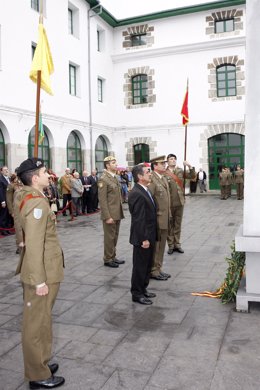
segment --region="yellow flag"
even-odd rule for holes
[[[43,24],[39,23],[39,39],[35,51],[31,68],[30,73],[30,77],[32,81],[37,83],[37,71],[41,71],[41,88],[45,90],[49,94],[53,95],[50,82],[50,74],[53,74],[54,68],[51,54],[47,36]]]

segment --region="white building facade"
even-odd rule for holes
[[[44,25],[46,29],[52,53],[55,71],[51,77],[54,96],[41,92],[41,105],[45,135],[43,143],[39,148],[39,154],[59,176],[67,166],[81,170],[102,169],[102,160],[107,154],[114,153],[120,166],[131,166],[159,155],[175,153],[181,166],[184,156],[184,129],[180,113],[188,79],[189,83],[189,116],[187,148],[187,160],[197,168],[201,167],[208,173],[210,188],[218,188],[217,175],[223,165],[235,168],[238,163],[244,166],[245,33],[245,0],[226,0],[171,10],[129,19],[117,20],[95,0],[83,0],[59,1],[43,0]],[[28,77],[32,59],[32,52],[37,42],[39,11],[38,0],[12,1],[3,0],[0,5],[0,166],[6,164],[13,170],[24,159],[33,154],[36,94],[36,86]]]

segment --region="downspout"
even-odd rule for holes
[[[89,91],[88,95],[89,105],[89,120],[90,140],[90,170],[92,171],[94,168],[94,163],[93,159],[94,155],[93,148],[93,129],[92,112],[92,108],[91,77],[91,48],[90,44],[91,40],[91,36],[90,31],[91,31],[90,26],[90,18],[94,16],[99,15],[102,13],[102,7],[99,3],[93,7],[88,9],[88,81]],[[91,16],[90,12],[95,10],[98,6],[101,9],[96,13],[95,11]]]

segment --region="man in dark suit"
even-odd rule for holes
[[[88,178],[90,185],[91,183],[90,192],[90,208],[92,212],[96,211],[98,206],[98,183],[97,185],[98,180],[96,174],[96,170],[92,171],[90,176]]]
[[[135,185],[129,195],[128,202],[129,208],[131,215],[130,243],[133,245],[133,265],[131,285],[132,300],[141,304],[150,305],[153,303],[149,298],[155,298],[155,294],[147,291],[152,264],[157,233],[157,220],[155,203],[147,187],[151,180],[151,173],[149,168],[143,164],[139,164],[133,168],[132,172]]]
[[[6,197],[6,193],[8,185],[10,184],[9,171],[7,166],[3,166],[2,169],[2,174],[0,174],[0,234],[3,235],[7,235],[12,234],[9,229],[13,224],[12,218],[8,210],[7,206]]]
[[[90,190],[91,186],[87,171],[85,170],[84,169],[83,174],[80,179],[82,183],[84,190],[82,196],[82,212],[83,214],[87,213],[90,213],[91,207],[91,199]]]

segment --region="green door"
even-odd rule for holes
[[[221,170],[223,166],[231,168],[230,169],[232,173],[238,164],[242,167],[244,167],[244,136],[239,134],[231,133],[222,133],[208,139],[208,150],[209,172],[209,189],[220,189],[219,184],[218,175]]]
[[[135,145],[134,146],[134,164],[137,165],[137,164],[150,161],[149,150],[149,145],[145,144],[137,144]]]

